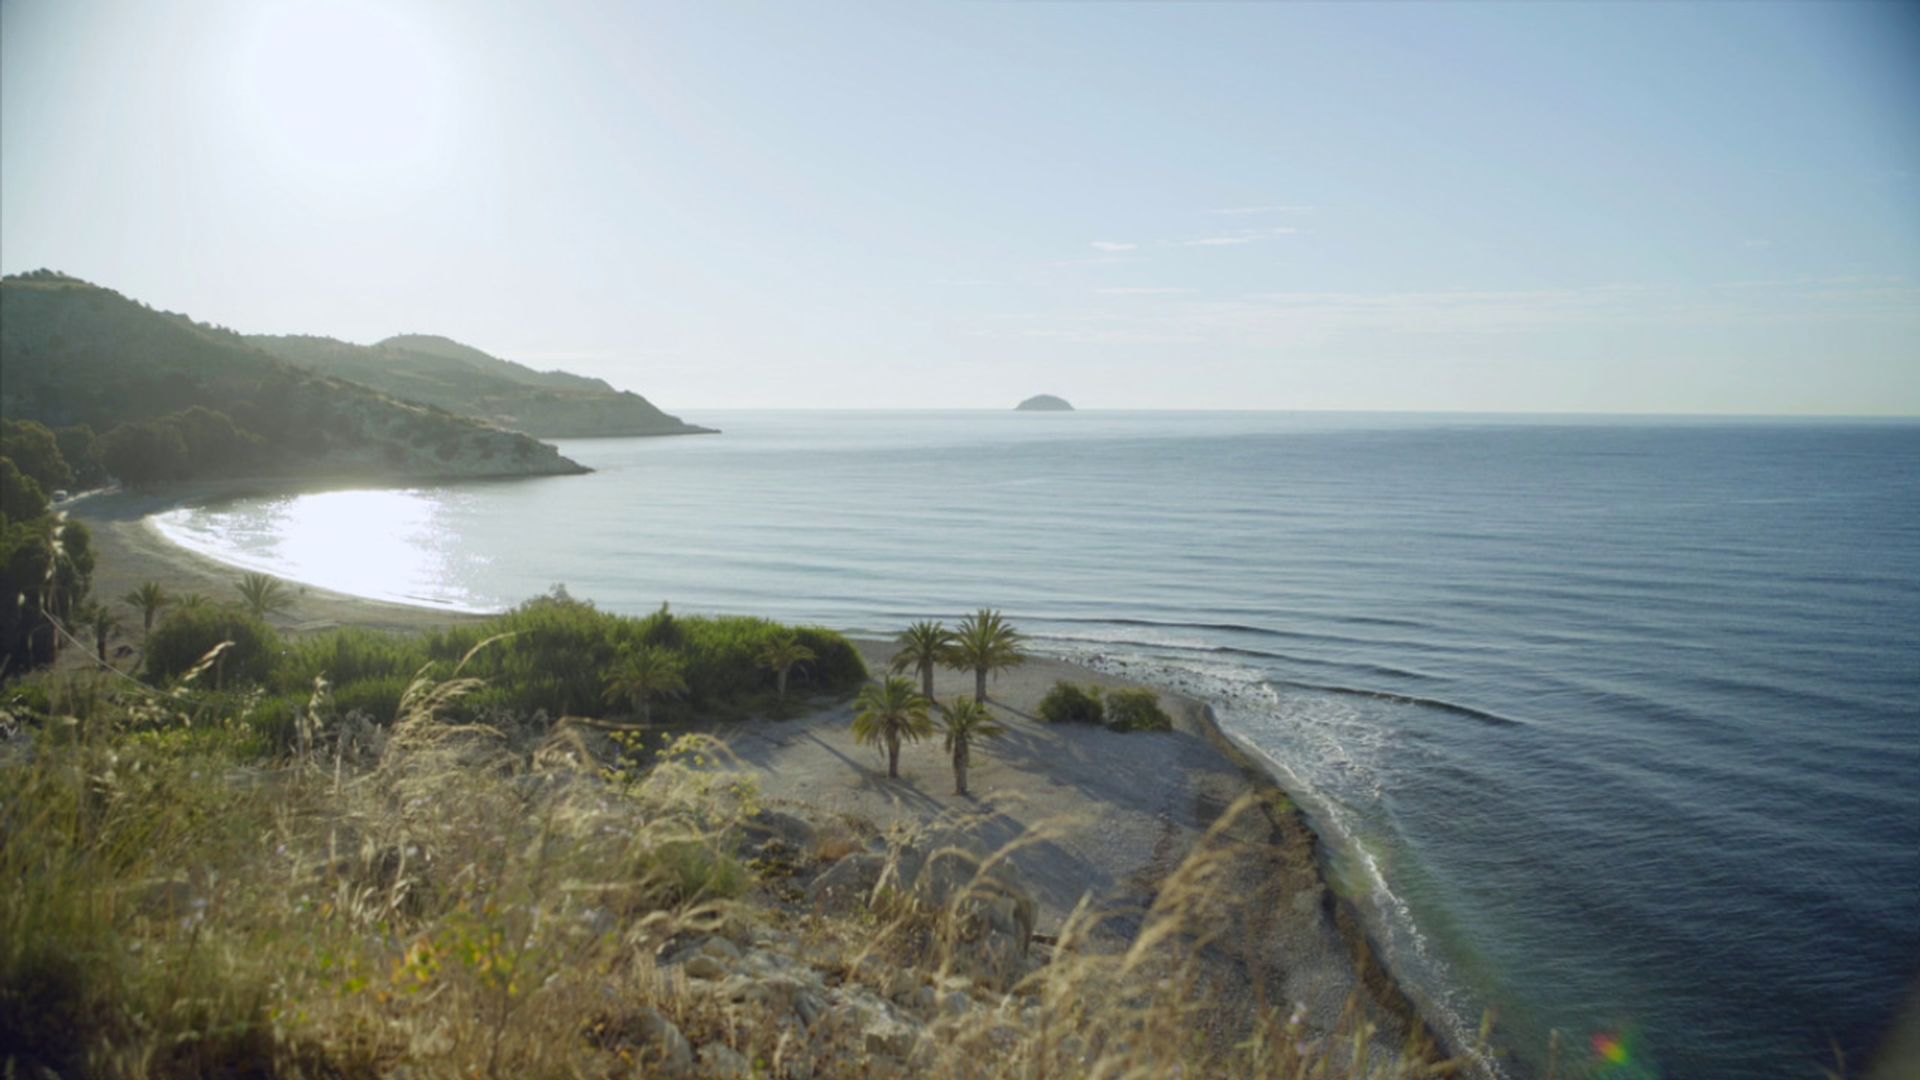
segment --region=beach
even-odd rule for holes
[[[975,746],[967,797],[953,795],[953,774],[937,740],[904,748],[899,779],[888,779],[883,758],[851,737],[852,703],[842,702],[789,719],[732,724],[718,730],[741,769],[753,774],[768,805],[803,808],[816,818],[846,819],[876,832],[958,824],[993,848],[1040,831],[1045,839],[1019,847],[1011,858],[1039,907],[1035,935],[1050,940],[1084,896],[1108,916],[1115,934],[1137,925],[1164,877],[1196,850],[1224,813],[1247,795],[1257,800],[1211,839],[1233,850],[1224,876],[1235,922],[1201,950],[1207,990],[1236,1010],[1263,1004],[1301,1011],[1314,1026],[1332,1029],[1350,1000],[1362,1002],[1383,1049],[1404,1045],[1410,1024],[1424,1026],[1411,1003],[1374,959],[1351,904],[1331,891],[1322,872],[1319,840],[1282,792],[1219,728],[1205,702],[1155,686],[1174,731],[1118,733],[1100,727],[1047,724],[1037,719],[1039,700],[1059,680],[1116,690],[1142,684],[1055,658],[1037,656],[989,681],[989,702],[1007,735]],[[171,594],[229,595],[242,571],[173,544],[145,522],[149,515],[217,491],[162,494],[100,493],[63,507],[91,530],[96,558],[93,594],[112,601],[143,582],[157,581]],[[311,633],[342,626],[408,633],[485,617],[383,602],[297,585],[292,607],[269,618],[284,633]],[[883,675],[895,649],[889,641],[855,640],[871,672]],[[972,673],[941,670],[935,676],[936,698],[972,693]],[[137,642],[137,618],[126,611],[120,642]],[[87,662],[70,649],[66,664]]]

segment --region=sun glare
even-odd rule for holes
[[[419,491],[331,491],[288,499],[277,512],[272,528],[281,539],[272,561],[282,566],[297,568],[297,576],[344,592],[415,602],[450,598],[419,596],[424,583],[436,581],[441,554],[435,500]]]
[[[363,3],[309,2],[257,6],[242,51],[239,92],[265,142],[297,167],[335,180],[357,176],[390,175],[431,161],[444,142],[452,101],[447,54],[425,27],[392,8]]]

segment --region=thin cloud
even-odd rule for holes
[[[1284,213],[1310,213],[1316,208],[1308,205],[1278,204],[1273,205],[1247,206],[1215,209],[1209,212],[1216,215],[1239,216]]]
[[[1190,294],[1195,290],[1189,288],[1175,287],[1113,287],[1093,290],[1096,294],[1118,296],[1136,296]]]
[[[1246,234],[1235,235],[1204,237],[1179,242],[1177,246],[1194,247],[1234,246],[1247,244],[1253,242],[1254,236]]]
[[[1135,250],[1139,244],[1132,242],[1103,241],[1094,241],[1090,244],[1094,249],[1105,252],[1122,252]]]

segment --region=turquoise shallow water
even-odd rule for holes
[[[329,492],[175,511],[159,523],[175,540],[233,561],[344,591],[459,607],[502,607],[559,583],[614,610],[742,611],[884,633],[911,619],[997,605],[1050,650],[1173,683],[1214,701],[1226,728],[1268,758],[1340,851],[1339,868],[1371,909],[1391,964],[1436,1013],[1466,1027],[1494,1007],[1516,1053],[1507,1071],[1526,1076],[1554,1027],[1582,1054],[1592,1033],[1633,1030],[1638,1052],[1668,1078],[1814,1077],[1835,1043],[1858,1062],[1914,983],[1920,947],[1920,423],[1225,414],[713,413],[723,437],[564,442],[595,475],[386,492]]]

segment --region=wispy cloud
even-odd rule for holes
[[[1177,287],[1157,287],[1135,286],[1133,287],[1116,287],[1095,289],[1093,292],[1100,295],[1123,296],[1171,295],[1193,293],[1193,289]]]
[[[1237,216],[1288,213],[1310,213],[1316,208],[1308,205],[1279,204],[1275,205],[1245,206],[1215,209],[1209,212],[1216,215]]]
[[[1238,234],[1234,235],[1204,237],[1177,242],[1177,246],[1192,247],[1208,247],[1244,245],[1252,242],[1257,238],[1252,234]]]
[[[1105,252],[1122,252],[1135,250],[1139,244],[1132,242],[1124,242],[1099,240],[1090,243],[1094,249]]]

